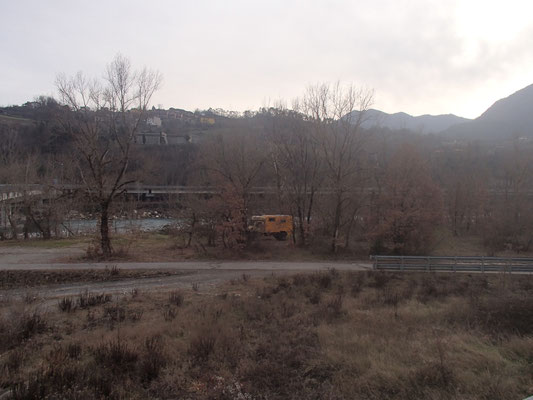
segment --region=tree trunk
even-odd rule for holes
[[[346,231],[345,243],[344,248],[349,250],[350,246],[350,238],[352,230],[354,226],[356,216],[359,209],[359,207],[355,207],[352,214],[348,225]]]
[[[108,212],[109,204],[105,203],[101,204],[100,227],[100,242],[102,254],[104,258],[109,258],[112,253],[111,242],[109,234],[109,217]]]
[[[27,206],[25,209],[26,218],[31,220],[31,221],[39,231],[41,233],[43,240],[47,240],[51,239],[51,233],[49,229],[49,226],[44,226],[38,221],[33,212],[30,206]]]
[[[302,208],[299,200],[297,207],[297,212],[299,224],[300,239],[299,241],[300,246],[305,246],[306,244],[305,222],[305,218],[304,217]]]
[[[18,240],[18,232],[16,222],[12,214],[7,214],[7,217],[12,230],[12,235],[14,240]]]
[[[331,253],[335,254],[337,253],[338,243],[338,239],[340,226],[342,209],[342,199],[340,194],[339,196],[338,194],[336,203],[334,219],[334,223],[332,232]]]
[[[196,222],[196,215],[193,211],[192,216],[192,218],[191,225],[188,238],[188,241],[186,245],[186,248],[189,248],[191,244],[194,233]]]
[[[23,229],[24,240],[28,240],[29,238],[29,220],[26,216],[24,224]]]

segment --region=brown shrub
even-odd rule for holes
[[[22,311],[12,312],[8,315],[3,316],[0,320],[0,336],[3,340],[0,340],[0,350],[4,350],[14,348],[35,335],[45,332],[48,326],[44,316],[37,310],[31,311],[24,309]]]
[[[63,297],[58,303],[58,308],[63,312],[69,312],[74,311],[76,307],[74,302],[72,298],[70,297]]]
[[[163,342],[161,336],[156,335],[145,339],[144,345],[142,349],[139,365],[139,376],[142,382],[146,383],[156,379],[159,375],[161,370],[166,364],[166,357],[163,350]]]
[[[6,357],[1,366],[0,370],[7,375],[12,375],[19,371],[19,370],[23,364],[25,356],[25,351],[21,348],[16,348],[9,352]],[[0,384],[2,383],[0,379]]]
[[[533,334],[533,297],[509,294],[501,297],[489,297],[473,304],[472,306],[475,313],[475,321],[485,330],[495,335],[506,334],[528,335]]]
[[[331,368],[324,366],[317,366],[311,367],[312,361],[316,356],[319,349],[319,344],[317,334],[300,320],[291,319],[278,323],[273,321],[268,326],[264,326],[260,335],[251,343],[252,347],[240,364],[243,381],[247,386],[250,393],[259,397],[264,396],[279,398],[306,398],[301,396],[306,387],[316,387],[321,382],[330,378],[332,374]]]
[[[174,320],[177,314],[177,312],[175,308],[169,305],[165,305],[163,308],[163,317],[166,322]]]
[[[306,295],[308,298],[310,303],[314,305],[318,305],[321,301],[322,298],[321,291],[315,289],[307,292],[306,291]]]
[[[134,371],[136,362],[138,360],[139,356],[138,352],[125,342],[118,338],[117,339],[104,343],[103,343],[92,349],[92,352],[95,360],[98,365],[103,367],[112,369],[116,373],[125,373]]]
[[[370,287],[373,287],[377,289],[381,289],[388,285],[393,275],[390,273],[382,271],[374,271],[369,274],[372,279],[372,280],[369,284]]]
[[[342,294],[337,294],[326,304],[325,309],[325,314],[328,321],[339,318],[345,315],[346,311],[343,309],[344,297]]]
[[[87,290],[79,294],[77,300],[77,307],[84,309],[107,303],[111,301],[112,295],[103,293],[99,294],[91,293]]]
[[[126,318],[126,309],[125,307],[118,304],[112,304],[114,305],[104,307],[103,314],[103,318],[110,323],[119,322],[123,322]]]
[[[177,290],[173,290],[175,291],[170,292],[169,297],[169,303],[175,305],[179,307],[183,305],[184,301],[184,295],[181,291]]]
[[[214,331],[213,326],[202,326],[195,331],[189,341],[188,354],[193,363],[200,364],[206,363],[211,355],[214,351],[217,338],[216,331]]]

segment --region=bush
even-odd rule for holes
[[[163,351],[162,338],[159,336],[153,336],[146,339],[142,350],[141,359],[139,365],[139,375],[142,382],[149,382],[157,378],[161,370],[166,364],[166,359]]]
[[[99,294],[89,293],[86,289],[86,291],[82,293],[78,296],[77,303],[77,307],[84,309],[107,303],[111,301],[112,295],[103,293]]]
[[[115,322],[122,322],[125,320],[126,316],[126,308],[120,305],[116,304],[115,305],[107,306],[104,309],[104,318],[108,320],[108,321],[112,323]]]
[[[373,282],[370,283],[369,286],[379,289],[381,289],[388,285],[392,277],[392,274],[382,271],[378,271],[376,272],[372,272],[370,276],[373,278]]]
[[[66,352],[69,358],[77,360],[79,359],[82,353],[82,349],[81,344],[76,342],[77,343],[72,343],[68,344],[66,348]]]
[[[321,292],[318,290],[313,290],[308,294],[309,302],[314,305],[318,305],[321,301]]]
[[[213,352],[215,348],[216,340],[216,334],[214,329],[212,329],[213,327],[204,326],[204,327],[198,329],[193,335],[190,340],[188,350],[188,354],[191,359],[194,363],[203,364],[207,362],[210,356]]]
[[[318,275],[317,282],[320,288],[326,289],[330,288],[332,283],[332,277],[330,274],[326,273],[322,273]]]
[[[336,294],[326,305],[326,309],[328,320],[335,319],[340,317],[346,314],[346,313],[343,308],[344,296],[341,294]]]
[[[350,274],[351,280],[351,285],[350,292],[353,297],[357,297],[363,289],[367,280],[367,276],[366,272],[358,272],[360,273],[356,273]]]
[[[75,304],[72,298],[70,297],[63,297],[58,303],[58,308],[63,312],[70,312],[75,310]]]
[[[8,353],[7,357],[3,363],[2,368],[0,368],[0,371],[4,370],[4,373],[8,375],[12,375],[18,372],[23,363],[25,355],[22,349],[18,348],[13,350]]]
[[[135,364],[139,357],[139,354],[126,343],[119,338],[115,340],[101,344],[92,350],[95,360],[99,366],[111,368],[116,373],[123,373],[135,371]]]
[[[169,303],[172,304],[173,304],[179,307],[183,305],[184,301],[184,296],[182,292],[177,290],[173,290],[169,295]]]
[[[492,297],[481,300],[473,305],[475,312],[475,320],[481,327],[490,332],[496,334],[508,334],[529,335],[533,334],[533,298],[526,296],[522,296],[511,294],[500,297]]]
[[[176,317],[177,313],[176,309],[169,305],[165,305],[163,309],[163,317],[166,322],[171,321]]]
[[[24,310],[20,312],[13,312],[8,317],[7,315],[0,319],[0,350],[6,350],[17,346],[37,334],[45,332],[47,328],[47,323],[43,316],[36,310],[30,311]]]
[[[45,320],[39,312],[35,311],[29,313],[23,313],[18,323],[18,335],[21,340],[26,340],[35,335],[36,334],[42,333],[47,329],[47,324]]]

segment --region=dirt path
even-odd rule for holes
[[[166,262],[104,262],[100,263],[94,262],[75,263],[37,262],[14,263],[4,262],[0,257],[0,270],[62,270],[67,269],[71,270],[84,269],[103,269],[115,266],[121,269],[151,269],[174,270],[185,270],[189,271],[206,270],[214,271],[221,270],[241,270],[245,271],[252,270],[278,271],[280,270],[301,271],[325,269],[329,269],[333,268],[341,270],[348,270],[364,268],[370,268],[371,264],[364,263],[328,262],[291,262],[269,261],[188,261]]]
[[[174,267],[182,272],[182,274],[152,278],[129,279],[117,281],[68,283],[30,288],[0,290],[0,301],[7,301],[11,299],[34,298],[37,303],[46,306],[56,305],[57,299],[67,296],[75,296],[85,291],[121,295],[128,294],[134,289],[145,291],[159,290],[166,291],[178,288],[194,288],[203,292],[208,291],[217,285],[235,279],[241,279],[245,275],[249,277],[262,277],[274,274],[278,275],[295,273],[305,271],[314,271],[325,270],[332,267],[332,264],[308,263],[279,263],[273,263],[269,266],[264,263],[253,262],[249,263],[244,262],[238,265],[234,263],[226,263],[229,265],[220,265],[216,268],[208,267],[206,263],[194,266],[190,265],[185,269],[180,269],[180,263],[174,263]],[[366,270],[368,266],[352,264],[335,264],[335,268],[345,270]],[[142,263],[146,269],[146,263]]]
[[[257,261],[199,261],[177,262],[114,262],[98,263],[94,262],[76,263],[55,262],[69,255],[75,255],[81,250],[77,248],[46,249],[19,247],[5,247],[0,249],[0,270],[8,270],[12,271],[21,270],[43,271],[78,270],[89,269],[102,270],[116,265],[120,270],[164,270],[181,271],[179,275],[132,279],[124,279],[116,281],[67,283],[29,288],[24,288],[0,290],[0,300],[15,297],[25,297],[29,294],[46,303],[53,299],[69,296],[76,295],[83,291],[103,292],[116,294],[127,293],[135,288],[142,290],[169,290],[173,288],[190,288],[194,286],[202,290],[206,290],[215,285],[234,279],[242,278],[243,274],[250,277],[259,277],[273,274],[287,274],[306,271],[314,271],[325,270],[334,268],[340,270],[361,270],[371,268],[370,264],[362,263],[332,262],[291,262]]]

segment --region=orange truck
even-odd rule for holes
[[[289,215],[261,215],[251,217],[251,223],[249,230],[265,236],[272,236],[278,240],[282,241],[287,239],[287,237],[293,233],[293,218]]]

